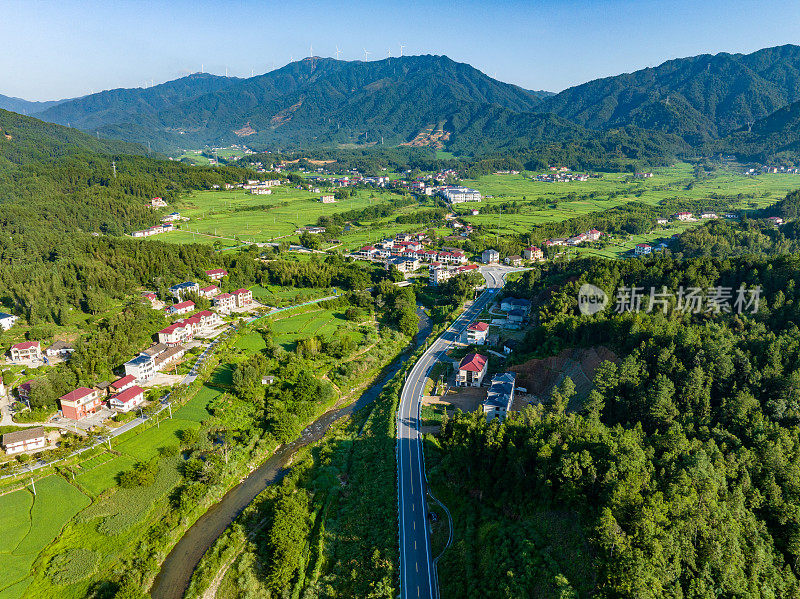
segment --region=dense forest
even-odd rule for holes
[[[576,390],[568,378],[547,397],[500,426],[473,415],[459,415],[445,422],[436,443],[440,449],[430,478],[460,515],[455,544],[441,560],[442,595],[498,597],[717,597],[722,596],[793,597],[799,594],[800,523],[797,460],[800,449],[800,397],[797,393],[800,352],[800,295],[794,276],[800,266],[797,256],[694,258],[680,260],[669,257],[625,261],[581,260],[528,272],[507,291],[533,300],[539,323],[528,335],[514,362],[555,354],[563,348],[607,346],[619,358],[599,365],[592,390],[576,412],[565,409]],[[732,297],[729,311],[680,311],[672,298],[667,309],[656,303],[650,312],[646,296],[640,312],[615,312],[616,289],[634,287],[659,289],[700,288],[706,300],[711,287],[761,289],[757,311],[738,314]],[[600,287],[612,298],[608,309],[594,316],[580,316],[577,311],[578,287],[587,281]]]

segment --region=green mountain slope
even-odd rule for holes
[[[139,145],[115,140],[99,139],[79,130],[45,122],[31,117],[0,109],[0,169],[14,165],[27,165],[33,162],[47,161],[71,155],[90,153],[107,155],[112,154],[145,154],[147,149]]]
[[[139,111],[136,106],[127,106],[124,114],[101,111],[88,102],[72,103],[43,112],[41,117],[64,122],[70,117],[82,127],[98,128],[101,135],[136,141],[154,141],[161,147],[186,147],[242,141],[253,147],[364,143],[383,140],[386,145],[409,141],[429,126],[436,127],[465,104],[492,104],[515,111],[530,111],[540,103],[539,93],[496,81],[470,66],[439,56],[413,56],[368,62],[309,58],[260,76],[236,82],[221,89],[206,93],[155,112],[151,110]],[[75,113],[67,117],[67,110],[79,108],[86,111],[79,122]]]
[[[800,100],[800,46],[788,45],[760,50],[748,55],[723,53],[671,60],[657,67],[592,81],[566,90],[542,101],[541,110],[553,113],[590,128],[604,128],[630,125],[677,134],[694,143],[723,136],[771,113],[789,103]]]
[[[719,142],[716,148],[723,152],[734,154],[744,160],[752,160],[762,162],[770,162],[774,161],[796,163],[800,158],[800,100],[782,108],[767,117],[756,122],[751,126],[735,132]]]
[[[62,102],[52,107],[37,112],[34,116],[43,120],[87,130],[93,130],[107,124],[125,122],[133,116],[144,118],[201,95],[217,91],[233,84],[240,79],[233,77],[225,77],[204,73],[196,73],[185,77],[148,88],[117,89],[104,91],[79,98]]]
[[[7,96],[0,94],[0,109],[7,110],[24,114],[31,114],[41,111],[68,100],[45,101],[41,102],[35,101],[30,101],[20,98]]]

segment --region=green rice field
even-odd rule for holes
[[[66,523],[79,511],[89,504],[89,498],[59,475],[51,475],[35,483],[36,491],[35,496],[30,488],[0,496],[0,529],[4,533],[0,539],[0,599],[15,599],[21,596],[28,586],[30,569],[39,552],[57,537]]]
[[[479,204],[462,204],[458,209],[466,222],[500,227],[500,232],[521,233],[529,232],[532,226],[548,222],[557,222],[611,208],[633,201],[656,205],[663,200],[712,200],[712,194],[719,196],[753,195],[757,196],[731,199],[731,208],[765,207],[784,197],[788,192],[800,187],[800,175],[778,173],[755,176],[746,176],[722,168],[706,179],[694,180],[692,165],[682,163],[671,167],[654,170],[654,177],[641,180],[624,173],[603,173],[601,178],[580,182],[547,183],[532,180],[539,173],[525,172],[515,175],[488,175],[475,180],[463,180],[462,184],[480,190],[485,199]],[[547,203],[547,208],[523,207],[522,212],[507,215],[497,214],[469,214],[473,208],[500,203],[533,201],[540,198]],[[619,194],[612,198],[607,197],[613,192]]]

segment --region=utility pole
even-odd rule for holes
[[[31,485],[34,496],[37,494],[36,492],[34,479],[35,478],[31,477]]]

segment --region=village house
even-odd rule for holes
[[[520,309],[514,309],[507,313],[506,323],[506,327],[510,329],[518,329],[522,327],[527,316],[527,314],[524,310]]]
[[[151,199],[151,207],[155,208],[166,207],[167,203],[160,197],[154,197],[152,198]]]
[[[657,224],[662,225],[667,225],[669,220],[661,218],[656,220]]]
[[[718,217],[716,213],[708,211],[705,211],[701,213],[700,218],[703,219],[717,219]]]
[[[182,301],[167,307],[165,310],[168,315],[179,315],[189,313],[195,309],[195,303],[190,300]]]
[[[522,257],[518,255],[509,256],[504,259],[505,264],[511,266],[515,267],[522,266],[522,261],[523,261]]]
[[[481,259],[484,264],[489,264],[498,263],[500,258],[499,251],[492,249],[487,249],[482,252]]]
[[[4,312],[0,312],[0,329],[5,330],[9,330],[17,321],[18,317]]]
[[[536,261],[543,260],[544,258],[543,250],[539,248],[534,246],[530,246],[523,250],[523,257],[527,260]]]
[[[419,262],[416,257],[404,257],[401,256],[397,257],[391,257],[386,260],[386,271],[391,270],[392,267],[396,267],[401,273],[410,273],[415,271],[419,266]]]
[[[483,412],[488,422],[496,418],[502,422],[506,417],[513,403],[516,378],[516,374],[513,372],[498,373],[492,377],[491,383],[486,398],[482,403]]]
[[[469,325],[466,330],[466,339],[468,344],[473,345],[484,345],[488,336],[489,324],[485,322],[474,322]]]
[[[214,297],[220,293],[220,289],[215,285],[211,285],[206,287],[200,288],[199,293],[200,296],[210,299]]]
[[[188,294],[197,294],[199,290],[199,285],[194,282],[187,281],[173,286],[169,288],[169,293],[175,297],[179,301],[183,300],[183,295]]]
[[[46,349],[45,353],[49,358],[53,358],[57,357],[63,359],[68,359],[75,350],[74,346],[64,341],[59,340],[54,342],[51,346]]]
[[[143,300],[150,304],[151,308],[158,309],[160,304],[160,303],[156,294],[152,292],[148,292],[143,294]]]
[[[634,251],[635,255],[639,256],[651,254],[652,250],[652,246],[646,243],[640,243],[635,245]]]
[[[223,293],[216,296],[213,301],[214,307],[216,309],[223,313],[229,313],[236,305],[236,301],[233,295],[227,293]]]
[[[769,223],[776,226],[784,224],[784,220],[780,217],[775,216],[771,216],[766,219],[768,223]]]
[[[126,413],[143,403],[144,399],[144,389],[133,384],[110,398],[109,404],[112,409]]]
[[[26,342],[21,342],[14,345],[10,348],[10,357],[13,362],[33,362],[42,361],[42,353],[40,343],[37,341],[28,341]]]
[[[2,439],[2,447],[8,455],[32,451],[45,448],[47,444],[47,438],[43,427],[34,427],[18,431],[3,434]]]
[[[365,246],[356,252],[356,254],[363,257],[370,258],[377,252],[376,248],[373,246]]]
[[[135,377],[131,375],[126,375],[115,381],[111,383],[109,389],[112,394],[118,393],[134,385],[136,381]]]
[[[693,216],[691,212],[679,212],[675,214],[674,213],[673,218],[679,221],[690,221],[694,220]]]
[[[564,246],[567,242],[567,238],[552,238],[545,241],[544,245],[548,247],[557,246]]]
[[[75,420],[80,420],[96,412],[103,404],[103,397],[99,390],[85,387],[80,387],[60,397],[59,400],[63,417]]]
[[[126,376],[129,375],[134,377],[136,381],[142,383],[151,379],[156,374],[155,363],[151,356],[141,353],[124,364]]]
[[[528,300],[520,298],[508,297],[501,301],[500,309],[505,312],[510,312],[517,309],[522,310],[526,315],[529,313],[531,306],[531,302]]]
[[[331,194],[329,195],[322,195],[320,198],[320,202],[324,204],[331,204],[336,202],[335,196]]]
[[[488,369],[488,358],[482,355],[475,353],[469,353],[460,362],[458,366],[458,373],[456,377],[456,386],[480,387],[482,381]]]
[[[219,268],[214,269],[206,270],[205,273],[208,278],[215,281],[219,281],[224,277],[228,275],[228,273],[225,269]]]
[[[240,288],[232,293],[235,299],[237,308],[241,308],[248,307],[252,302],[252,293],[249,289]]]

